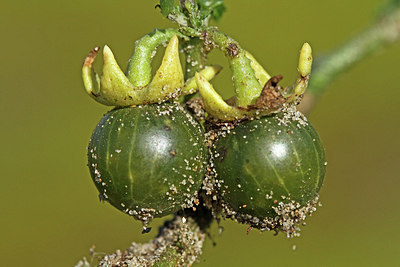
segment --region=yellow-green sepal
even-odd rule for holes
[[[211,66],[207,66],[199,72],[207,81],[209,81],[219,73],[222,69],[223,68],[219,65],[209,65]],[[182,91],[182,95],[192,94],[196,92],[198,88],[198,86],[196,82],[196,77],[192,77],[186,81],[185,85]]]
[[[92,65],[100,49],[100,47],[94,47],[89,54],[85,59],[82,70],[82,76],[85,89],[89,96],[91,97],[100,103],[106,105],[108,105],[108,101],[103,98],[100,93],[100,78],[98,74],[94,72],[93,67]]]
[[[103,71],[101,77],[94,71],[92,65],[100,48],[93,49],[85,60],[82,70],[82,75],[86,91],[93,99],[102,104],[110,106],[127,106],[135,104],[133,103],[135,99],[141,99],[140,92],[136,90],[139,88],[134,88],[129,81],[118,65],[112,52],[108,46],[103,47],[103,56],[104,60]]]
[[[254,71],[255,76],[258,81],[263,88],[264,86],[271,77],[268,73],[262,66],[255,58],[252,54],[247,51],[246,52],[246,56],[249,60],[250,58],[251,64],[250,62],[251,67]]]
[[[142,91],[138,88],[133,87],[117,63],[111,49],[106,45],[103,50],[104,62],[103,69],[103,73],[100,80],[101,95],[108,101],[110,106],[127,106],[131,105],[140,104],[143,97]]]
[[[82,75],[86,91],[93,99],[102,104],[110,106],[126,106],[155,103],[177,98],[182,95],[190,94],[195,92],[197,88],[197,84],[194,80],[190,80],[185,84],[182,68],[179,56],[179,40],[175,34],[171,39],[167,47],[161,64],[155,75],[150,83],[144,86],[133,86],[131,82],[123,72],[116,61],[111,49],[107,46],[104,47],[103,52],[104,59],[103,72],[100,78],[94,71],[92,65],[100,48],[93,49],[85,60],[82,70]],[[200,72],[208,79],[212,79],[220,70],[221,66],[208,66]]]
[[[147,97],[150,102],[156,102],[163,101],[165,97],[171,98],[176,98],[180,93],[184,85],[184,76],[181,65],[179,55],[179,40],[175,34],[171,39],[167,47],[161,64],[159,68],[153,78],[147,90]]]
[[[216,91],[213,87],[202,74],[196,72],[195,76],[196,82],[198,86],[199,91],[203,100],[203,103],[206,111],[215,118],[224,121],[233,121],[239,119],[243,117],[243,115],[240,109],[236,107],[228,105]]]

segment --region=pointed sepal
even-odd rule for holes
[[[82,77],[85,89],[89,96],[91,97],[100,103],[105,105],[109,105],[108,101],[107,101],[101,96],[100,89],[100,79],[98,75],[94,70],[92,65],[100,49],[100,47],[94,47],[96,48],[92,49],[88,56],[85,58],[84,63],[82,69]]]
[[[127,106],[136,104],[140,104],[142,102],[143,94],[140,88],[134,88],[117,63],[111,49],[106,45],[103,50],[104,63],[103,68],[103,72],[100,81],[100,86],[101,94],[111,105],[116,106]]]
[[[166,97],[171,98],[178,97],[180,92],[184,85],[184,76],[181,65],[179,55],[179,42],[178,38],[175,34],[171,39],[167,47],[161,64],[155,75],[152,80],[147,91],[147,97],[150,99],[154,99],[159,101],[163,101]]]
[[[204,76],[197,72],[195,75],[196,82],[198,86],[200,93],[202,97],[204,106],[207,112],[215,118],[224,121],[233,121],[243,117],[241,110],[235,107],[228,105],[222,98],[214,89],[213,87],[207,80]]]
[[[82,70],[82,76],[86,92],[99,103],[110,106],[127,106],[137,104],[141,104],[143,101],[143,92],[132,86],[132,85],[119,67],[111,50],[107,45],[103,49],[103,55],[104,59],[103,72],[100,78],[95,72],[92,65],[100,49],[99,46],[92,50],[86,58]]]
[[[222,67],[218,65],[210,65],[212,66],[207,66],[199,72],[207,81],[209,81],[215,77],[222,69]],[[196,92],[198,88],[195,77],[193,77],[186,81],[186,82],[184,87],[182,91],[182,95],[192,94]]]
[[[155,29],[154,31],[144,36],[140,39],[135,42],[135,46],[134,51],[129,61],[127,66],[126,75],[133,86],[138,87],[144,87],[148,86],[152,79],[151,64],[154,53],[159,45],[169,42],[174,35],[177,35],[179,39],[187,40],[188,37],[184,35],[175,29]]]
[[[254,56],[247,51],[246,52],[246,56],[251,62],[250,64],[258,81],[263,88],[265,85],[271,77],[258,61],[254,58]]]

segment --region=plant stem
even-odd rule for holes
[[[194,38],[188,41],[183,44],[183,50],[185,54],[186,58],[185,73],[185,80],[192,78],[195,74],[196,72],[202,70],[205,66],[205,62],[206,64],[207,57],[203,42],[200,38]]]
[[[306,113],[311,109],[316,99],[321,96],[338,75],[373,53],[382,49],[386,46],[397,41],[400,37],[400,8],[396,8],[389,13],[387,13],[368,28],[360,33],[329,53],[325,55],[316,58],[314,66],[312,71],[309,85],[305,101],[301,107],[302,111]]]
[[[207,59],[207,53],[205,49],[203,41],[197,37],[193,37],[188,41],[183,43],[183,49],[185,56],[186,60],[185,69],[185,79],[186,81],[191,78],[195,76],[195,73],[203,69],[204,69]],[[194,97],[199,94],[196,93],[195,95],[187,95],[182,99],[185,103]]]
[[[166,221],[160,230],[159,235],[148,243],[142,244],[132,243],[131,247],[122,253],[118,252],[108,255],[101,260],[99,266],[155,266],[159,267],[166,266],[176,267],[183,266],[191,266],[198,258],[202,252],[202,248],[205,237],[205,233],[201,229],[198,223],[190,217],[176,215],[172,220]]]

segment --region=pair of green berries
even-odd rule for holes
[[[103,73],[100,78],[91,67],[99,49],[95,48],[84,61],[83,78],[86,90],[99,103],[115,107],[101,119],[91,137],[88,149],[89,170],[101,197],[120,210],[147,224],[153,217],[162,217],[186,208],[195,208],[198,203],[198,193],[200,189],[217,198],[217,208],[227,216],[243,222],[243,218],[252,218],[244,221],[256,227],[268,229],[288,205],[296,207],[289,212],[294,212],[316,198],[324,177],[325,169],[325,156],[322,144],[315,129],[295,108],[307,85],[312,60],[310,46],[305,43],[300,54],[299,72],[300,77],[292,88],[286,89],[278,85],[279,77],[270,77],[257,61],[230,38],[214,29],[203,35],[204,42],[220,48],[227,55],[233,74],[236,96],[229,104],[222,99],[209,82],[221,69],[217,66],[207,66],[185,82],[179,57],[179,38],[184,39],[176,30],[157,30],[137,41],[134,53],[129,63],[126,74],[122,72],[109,48],[105,46],[103,50],[104,60]],[[203,105],[208,115],[207,122],[200,122],[178,100],[181,96],[195,93],[199,89]],[[169,41],[160,67],[152,79],[151,75],[151,59],[157,46]],[[213,189],[207,187],[211,182]]]

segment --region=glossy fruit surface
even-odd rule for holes
[[[88,156],[90,173],[102,197],[118,209],[135,217],[144,220],[149,217],[161,217],[174,212],[186,205],[190,205],[202,182],[207,153],[204,143],[204,136],[202,128],[180,104],[174,103],[164,103],[116,109],[109,111],[101,120],[92,134],[88,149]]]
[[[220,191],[225,202],[235,211],[261,218],[276,216],[273,207],[281,203],[288,203],[294,201],[303,205],[315,198],[322,184],[325,172],[325,152],[318,134],[310,123],[303,120],[284,119],[280,116],[274,115],[256,120],[248,121],[240,124],[216,142],[215,153],[215,168],[218,179],[223,181]]]

